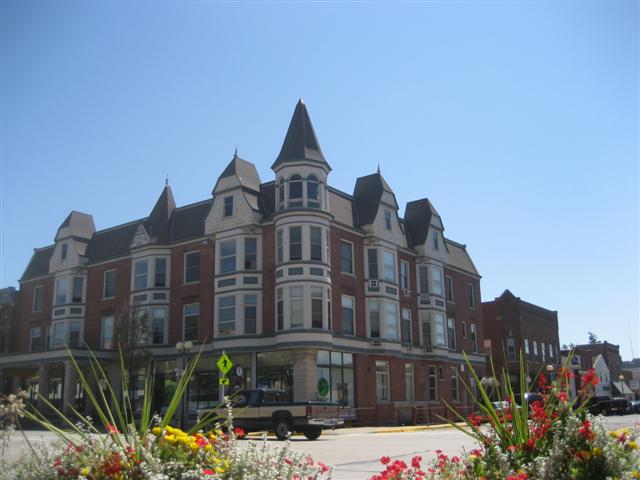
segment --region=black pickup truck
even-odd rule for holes
[[[339,417],[339,404],[323,401],[290,402],[287,392],[279,390],[263,389],[250,389],[237,391],[231,399],[234,410],[234,427],[239,427],[248,432],[266,430],[273,430],[278,440],[285,440],[294,432],[303,433],[308,440],[315,440],[320,436],[323,429],[332,429],[345,423]],[[200,410],[197,417],[202,418],[213,410]],[[216,415],[224,416],[225,412],[221,409],[215,409]]]

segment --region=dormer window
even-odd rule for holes
[[[68,245],[67,243],[63,243],[62,246],[61,255],[61,259],[64,260],[67,258],[68,250]]]
[[[224,217],[229,217],[233,215],[233,196],[228,196],[224,198]]]
[[[298,207],[302,207],[303,197],[303,182],[301,176],[296,174],[291,177],[289,185],[289,207],[292,208]]]
[[[307,179],[307,206],[310,208],[320,208],[320,204],[318,182],[317,177],[310,175]]]
[[[391,213],[389,210],[385,210],[384,213],[384,226],[385,230],[390,231],[392,230],[391,219]]]
[[[439,243],[438,234],[437,232],[433,232],[432,238],[433,242],[433,247],[435,250],[439,250]]]

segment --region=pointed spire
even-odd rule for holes
[[[238,158],[238,149],[236,144],[233,158]]]
[[[280,153],[271,168],[274,170],[286,163],[291,163],[304,161],[316,163],[320,164],[330,172],[331,168],[325,159],[320,147],[306,107],[302,99],[300,99],[296,106],[286,135]]]
[[[378,161],[377,174],[381,174],[380,164]]]
[[[153,208],[148,218],[147,224],[151,226],[151,235],[162,241],[167,240],[168,238],[171,214],[176,207],[175,201],[172,192],[171,188],[168,184],[168,177],[165,181],[165,186],[161,194]]]
[[[169,177],[167,173],[165,180],[165,187],[168,187],[169,181]]]

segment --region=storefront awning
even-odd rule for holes
[[[618,381],[614,381],[613,384],[614,388],[617,390],[616,394],[621,396],[625,396],[629,395],[633,396],[634,394],[633,392],[625,382]]]

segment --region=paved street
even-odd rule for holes
[[[310,441],[298,436],[292,438],[290,444],[293,449],[311,454],[314,459],[334,466],[334,480],[365,480],[381,470],[380,457],[386,455],[394,459],[410,460],[414,455],[421,455],[425,460],[435,457],[434,451],[439,449],[450,455],[460,454],[463,449],[473,448],[474,444],[466,435],[452,428],[384,433],[382,428],[353,428],[324,433],[317,441]],[[611,430],[630,426],[640,421],[640,415],[628,415],[607,417],[607,424]],[[11,440],[7,456],[9,461],[14,461],[24,452],[25,442],[17,432]],[[27,436],[34,445],[47,446],[57,438],[51,433],[30,431]],[[274,437],[270,436],[273,445],[281,445]],[[247,445],[249,441],[243,440],[242,444]]]

